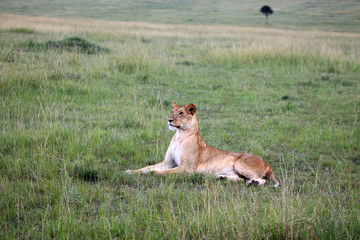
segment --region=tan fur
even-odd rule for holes
[[[274,187],[279,187],[279,182],[275,177],[271,168],[263,159],[258,156],[248,153],[237,153],[221,150],[208,145],[203,140],[199,133],[198,122],[195,115],[196,107],[194,104],[183,105],[179,107],[176,103],[172,103],[172,114],[168,119],[168,123],[170,130],[176,130],[176,133],[172,139],[169,146],[164,160],[160,163],[142,168],[137,170],[127,170],[126,173],[130,174],[139,172],[146,174],[151,171],[158,175],[186,172],[193,173],[207,173],[212,174],[220,178],[226,178],[235,181],[245,178],[247,185],[252,184],[261,185],[266,182],[264,178],[268,178],[275,183]]]

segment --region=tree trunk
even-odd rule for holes
[[[268,24],[268,14],[266,14],[266,24]]]

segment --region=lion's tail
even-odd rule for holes
[[[270,168],[267,173],[266,176],[267,174],[267,178],[271,180],[271,181],[275,183],[276,184],[272,187],[276,188],[279,187],[280,184],[278,180],[276,179],[274,174],[271,168]]]

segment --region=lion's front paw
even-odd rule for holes
[[[125,173],[129,175],[131,175],[133,172],[133,170],[126,170]]]

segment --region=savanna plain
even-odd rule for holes
[[[360,33],[278,29],[273,25],[269,27],[253,27],[125,22],[95,19],[29,16],[1,12],[0,22],[0,239],[269,239],[360,239]],[[153,175],[125,175],[125,170],[138,168],[162,161],[173,134],[167,127],[167,118],[170,114],[173,100],[179,104],[196,103],[201,135],[208,144],[229,151],[254,153],[264,158],[272,167],[282,186],[274,190],[270,182],[260,187],[247,187],[244,182],[222,181],[206,175],[179,175],[158,177]]]

